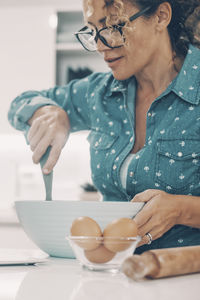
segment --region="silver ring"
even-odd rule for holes
[[[151,244],[153,240],[152,236],[149,232],[145,235],[149,238],[149,240],[147,244],[150,245]]]

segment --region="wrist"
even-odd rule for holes
[[[47,113],[53,109],[55,109],[56,106],[50,105],[46,105],[42,106],[35,111],[30,119],[28,120],[28,124],[31,125],[32,125],[33,121],[35,120],[41,116]]]
[[[185,213],[186,209],[186,205],[184,197],[184,195],[177,195],[175,196],[176,198],[178,209],[178,213],[179,211],[177,219],[177,224],[182,225],[184,224]]]
[[[177,201],[179,208],[179,216],[177,219],[177,224],[183,225],[200,228],[200,198],[196,196],[184,195],[177,195]]]

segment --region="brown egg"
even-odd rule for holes
[[[104,240],[104,246],[111,251],[116,252],[124,251],[125,250],[130,247],[130,246],[132,242],[130,241],[126,241],[120,240],[120,237],[136,237],[137,235],[137,226],[134,220],[133,220],[129,218],[121,218],[116,220],[115,220],[107,225],[103,232]],[[114,239],[109,239],[109,237],[114,237]]]
[[[92,237],[100,237],[102,236],[102,232],[100,227],[97,223],[96,221],[89,217],[85,216],[77,218],[73,222],[70,231],[72,236]],[[87,238],[89,239],[80,239],[76,240],[76,242],[78,245],[86,250],[92,250],[97,248],[101,243],[101,241],[100,240],[96,240],[92,238]]]
[[[95,263],[105,263],[111,260],[115,255],[115,253],[111,251],[104,247],[104,245],[100,245],[97,249],[91,251],[85,250],[84,253],[86,257],[90,262]]]

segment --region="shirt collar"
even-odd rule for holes
[[[172,83],[170,87],[173,92],[177,94],[180,98],[192,104],[198,104],[200,101],[200,50],[194,46],[190,45],[190,46],[182,67],[179,73]]]
[[[104,83],[105,88],[107,86],[109,87],[106,92],[107,97],[108,96],[110,96],[114,93],[122,92],[126,90],[128,85],[129,79],[122,81],[118,80],[113,77],[112,73],[109,73]],[[109,86],[109,81],[111,81],[110,85]]]
[[[180,72],[170,85],[166,91],[165,94],[172,91],[178,95],[182,99],[192,104],[198,104],[200,101],[200,50],[192,45],[190,44],[189,49]],[[113,93],[120,92],[126,90],[130,81],[132,77],[126,80],[122,81],[117,80],[113,77],[112,73],[109,73],[104,84],[105,86],[109,86],[108,83],[109,80],[112,80],[111,84],[109,89],[107,89],[106,95],[110,97]]]

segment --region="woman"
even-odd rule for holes
[[[146,250],[155,248],[172,247],[200,244],[200,178],[199,174],[200,162],[200,57],[198,34],[198,20],[200,9],[200,1],[174,0],[165,1],[155,0],[84,0],[85,27],[75,34],[86,50],[99,52],[111,69],[110,73],[94,73],[85,79],[72,81],[69,85],[39,92],[27,92],[14,99],[9,112],[9,120],[14,127],[27,133],[27,137],[33,154],[33,162],[38,163],[50,144],[52,149],[43,171],[45,173],[51,172],[59,157],[61,151],[67,140],[69,133],[79,130],[91,130],[88,138],[90,145],[92,177],[94,183],[103,195],[105,201],[141,201],[147,203],[135,218],[142,239],[136,252],[140,253]]]

